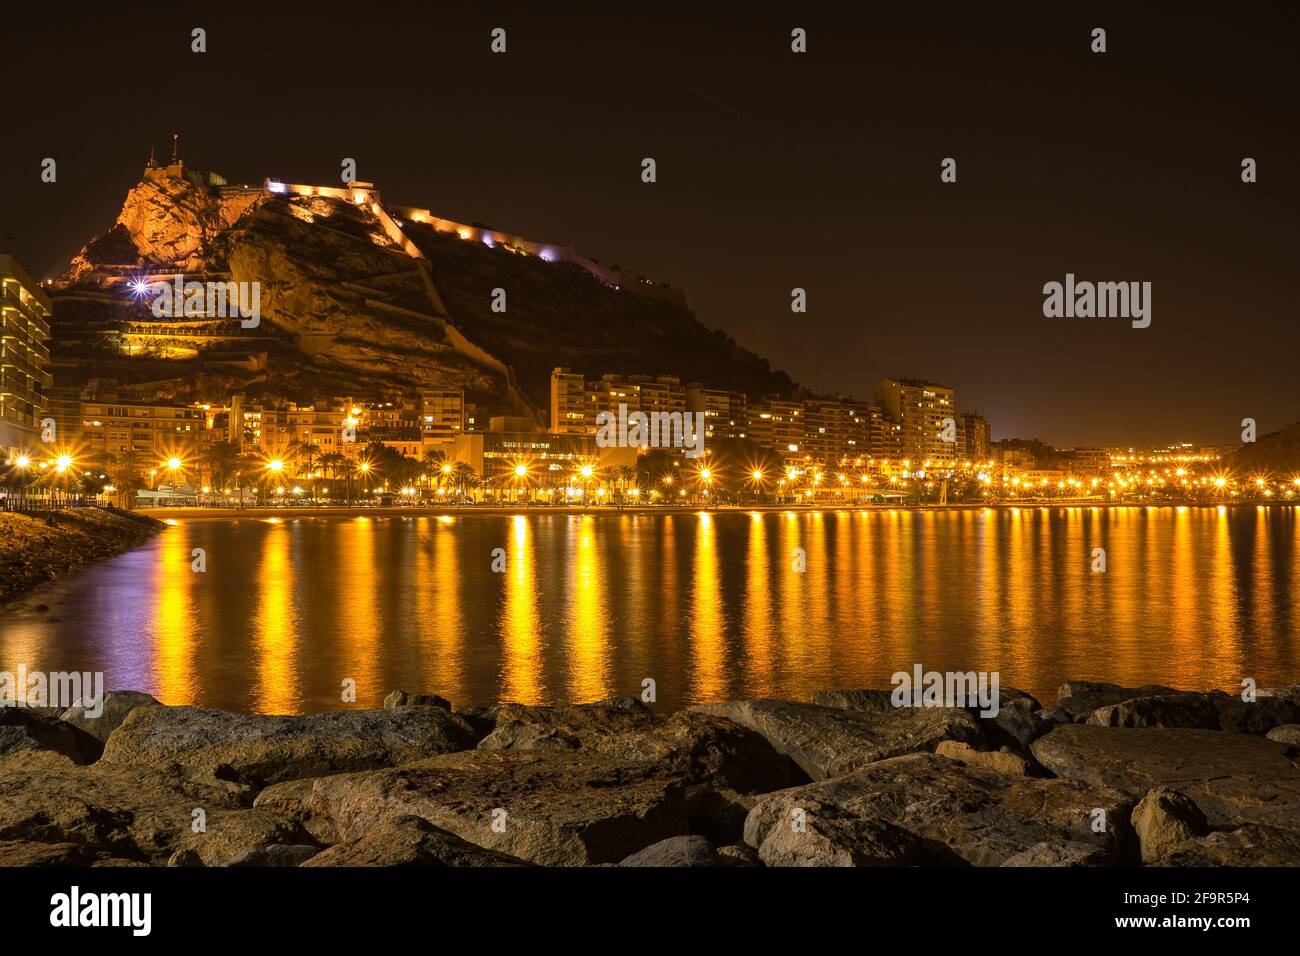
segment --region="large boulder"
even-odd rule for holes
[[[61,722],[58,718],[20,707],[0,707],[0,756],[28,750],[51,751],[62,755],[78,764],[88,764],[99,758],[103,745],[93,737],[76,727]]]
[[[1073,722],[1084,722],[1100,707],[1143,696],[1178,694],[1182,692],[1160,685],[1145,685],[1138,687],[1128,688],[1113,684],[1088,681],[1068,681],[1059,688],[1055,710],[1061,712]]]
[[[941,741],[936,749],[936,753],[965,765],[979,767],[1012,776],[1028,776],[1031,769],[1029,762],[1023,757],[1004,748],[999,751],[980,751],[973,748],[968,744],[957,741]]]
[[[1114,788],[1137,800],[1155,787],[1165,787],[1179,791],[1198,806],[1213,829],[1234,828],[1246,823],[1268,824],[1291,829],[1300,829],[1300,774],[1287,754],[1288,746],[1259,737],[1204,730],[1174,728],[1132,729],[1073,724],[1058,726],[1032,744],[1031,751],[1040,764],[1059,777]]]
[[[529,865],[523,860],[467,842],[454,834],[439,828],[418,816],[406,815],[387,819],[353,839],[342,842],[313,856],[301,865],[309,867],[345,866],[350,867],[398,866],[467,867],[516,867]]]
[[[976,767],[965,767],[933,754],[915,754],[877,762],[836,778],[782,791],[760,799],[745,822],[745,841],[756,849],[766,865],[845,866],[965,863],[982,866],[997,866],[1042,844],[1084,844],[1098,848],[1101,859],[1116,863],[1124,852],[1131,801],[1116,790],[1070,781],[1012,777]],[[1102,832],[1093,832],[1101,810],[1107,823]]]
[[[320,847],[309,844],[261,844],[249,848],[230,861],[228,866],[235,868],[254,868],[297,867],[322,852]]]
[[[692,706],[689,711],[724,717],[763,736],[775,750],[790,757],[813,781],[836,777],[873,762],[909,753],[932,751],[942,740],[957,740],[974,744],[982,741],[978,725],[966,710],[955,708],[900,708],[877,712],[853,711],[818,705],[769,700],[727,702]]]
[[[73,867],[128,866],[145,865],[137,861],[113,857],[102,851],[98,852],[84,845],[73,843],[45,843],[23,840],[0,840],[0,869],[31,867]]]
[[[1294,723],[1276,726],[1266,734],[1266,739],[1292,746],[1300,746],[1300,723]]]
[[[1207,827],[1205,817],[1196,804],[1180,792],[1164,787],[1157,787],[1147,792],[1131,814],[1131,822],[1139,843],[1141,858],[1146,863],[1154,862],[1176,845],[1205,834]]]
[[[310,842],[308,835],[296,821],[263,809],[214,810],[205,814],[204,828],[198,832],[192,832],[182,838],[170,862],[193,861],[193,865],[209,867],[229,866],[255,849],[270,844],[302,844]]]
[[[533,707],[510,704],[497,708],[497,728],[479,743],[479,749],[504,752],[541,750],[590,752],[629,762],[652,762],[688,783],[698,783],[745,792],[766,792],[790,785],[792,778],[792,763],[758,733],[723,717],[686,710],[661,719],[634,698],[617,698],[593,704],[552,707]]]
[[[1238,696],[1215,691],[1203,694],[1185,693],[1143,696],[1100,707],[1087,719],[1087,723],[1101,726],[1143,728],[1164,727],[1214,730],[1261,735],[1280,725],[1300,721],[1300,701],[1281,697],[1260,697],[1253,701],[1244,701]]]
[[[450,711],[452,707],[451,702],[439,695],[431,694],[414,694],[401,690],[394,690],[387,695],[383,702],[384,709],[392,709],[406,707],[434,707]]]
[[[474,844],[542,865],[581,865],[619,861],[631,853],[663,838],[687,833],[686,799],[682,783],[654,763],[631,763],[597,753],[540,750],[508,752],[475,750],[436,757],[394,768],[313,779],[310,794],[276,794],[285,805],[296,805],[297,811],[329,819],[341,841],[355,840],[372,828],[402,816],[415,815]]]
[[[1056,842],[1049,841],[1036,844],[1005,859],[1000,865],[1004,867],[1053,867],[1066,868],[1099,866],[1106,865],[1110,860],[1110,854],[1106,847],[1076,841]]]
[[[1300,867],[1300,831],[1263,825],[1250,824],[1230,831],[1219,831],[1170,847],[1159,859],[1157,865],[1171,866],[1280,867]]]
[[[617,865],[624,867],[712,867],[721,865],[715,848],[706,837],[695,835],[685,835],[667,838],[628,856]]]
[[[301,717],[240,715],[212,709],[185,707],[141,707],[132,711],[106,744],[101,762],[120,767],[145,767],[237,782],[256,788],[284,780],[395,765],[475,746],[479,737],[467,722],[443,709],[431,707],[346,711]]]
[[[105,694],[101,707],[90,709],[98,711],[98,716],[91,716],[83,701],[78,701],[60,713],[60,719],[78,728],[104,744],[108,738],[135,708],[145,706],[163,706],[155,698],[146,693],[134,691],[113,691]]]
[[[46,751],[27,751],[0,758],[0,839],[18,839],[52,843],[73,843],[110,856],[162,865],[190,835],[194,809],[201,809],[209,816],[237,806],[237,795],[218,780],[208,785],[179,779],[147,767],[122,768],[98,762],[89,766],[76,766],[64,756]]]

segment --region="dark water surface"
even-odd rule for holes
[[[822,688],[888,687],[891,673],[921,664],[928,670],[999,671],[1002,682],[1050,699],[1064,678],[1231,688],[1250,676],[1261,686],[1300,682],[1300,542],[1294,508],[1053,507],[1004,510],[669,514],[389,515],[179,520],[151,543],[44,589],[0,613],[0,670],[104,670],[106,687],[147,690],[163,701],[279,714],[336,709],[345,677],[356,680],[358,706],[378,706],[390,689],[439,692],[459,706],[511,700],[531,703],[578,702],[641,692],[643,678],[653,678],[661,706],[745,696],[803,698]],[[207,572],[191,571],[193,548],[206,550]],[[1090,571],[1096,547],[1106,549],[1106,572]],[[505,549],[504,573],[491,570],[496,548]],[[806,572],[793,571],[797,548],[806,553]]]

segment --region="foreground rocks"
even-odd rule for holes
[[[118,767],[179,771],[204,780],[220,779],[258,787],[289,779],[393,765],[474,746],[479,737],[466,721],[438,707],[412,707],[374,711],[345,711],[310,717],[252,716],[192,707],[138,707],[130,712],[105,745],[102,762]]]
[[[1050,708],[1018,691],[1003,688],[995,717],[966,708],[894,707],[886,690],[819,692],[810,703],[754,699],[701,705],[663,716],[633,697],[552,707],[506,704],[459,712],[437,694],[400,691],[389,695],[384,708],[299,717],[249,716],[193,707],[166,707],[143,693],[110,693],[98,718],[79,706],[60,712],[0,709],[0,866],[618,866],[622,867],[1300,865],[1300,773],[1297,769],[1300,689],[1263,690],[1253,703],[1222,693],[1070,682]]]

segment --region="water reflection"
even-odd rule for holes
[[[1245,676],[1263,685],[1300,682],[1295,622],[1300,591],[1300,542],[1293,508],[1072,508],[999,510],[581,515],[452,515],[183,520],[146,546],[57,584],[0,615],[0,670],[105,670],[108,686],[146,689],[167,702],[272,712],[316,711],[339,707],[343,680],[355,680],[359,706],[377,706],[393,688],[440,692],[461,706],[510,700],[539,703],[641,693],[643,679],[654,678],[659,702],[672,705],[731,696],[805,697],[820,687],[888,686],[889,675],[919,662],[931,670],[999,670],[1003,682],[1050,698],[1066,677],[1196,687],[1236,687]],[[191,571],[194,548],[206,551],[207,572]],[[1106,571],[1094,571],[1095,548],[1105,548]],[[492,569],[496,548],[505,550],[502,566]]]

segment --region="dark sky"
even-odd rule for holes
[[[890,374],[929,378],[956,387],[959,408],[983,411],[998,436],[1038,437],[1058,445],[1236,441],[1247,415],[1266,431],[1300,419],[1296,280],[1300,14],[1293,3],[1226,5],[1201,13],[1180,4],[921,3],[899,12],[877,4],[567,4],[409,3],[321,4],[86,4],[6,4],[0,250],[15,253],[38,277],[56,273],[90,236],[108,229],[153,144],[163,158],[171,131],[180,131],[186,162],[239,181],[337,182],[344,156],[391,201],[577,248],[684,288],[703,323],[724,329],[811,388],[870,397],[874,380]],[[1044,319],[1042,285],[1070,271],[1083,280],[1153,282],[1151,328],[1134,330],[1125,319]],[[790,289],[808,289],[808,315],[790,313]],[[809,53],[790,53],[790,29],[808,30]],[[489,31],[507,29],[508,53],[489,53]],[[1242,157],[1259,161],[1259,183],[1240,182]],[[190,53],[190,29],[207,29],[208,53]],[[58,159],[58,183],[39,182],[43,157]],[[957,158],[958,183],[940,183],[939,162]],[[1090,53],[1090,31],[1107,29],[1108,53]],[[640,160],[655,157],[659,182],[640,182]]]

